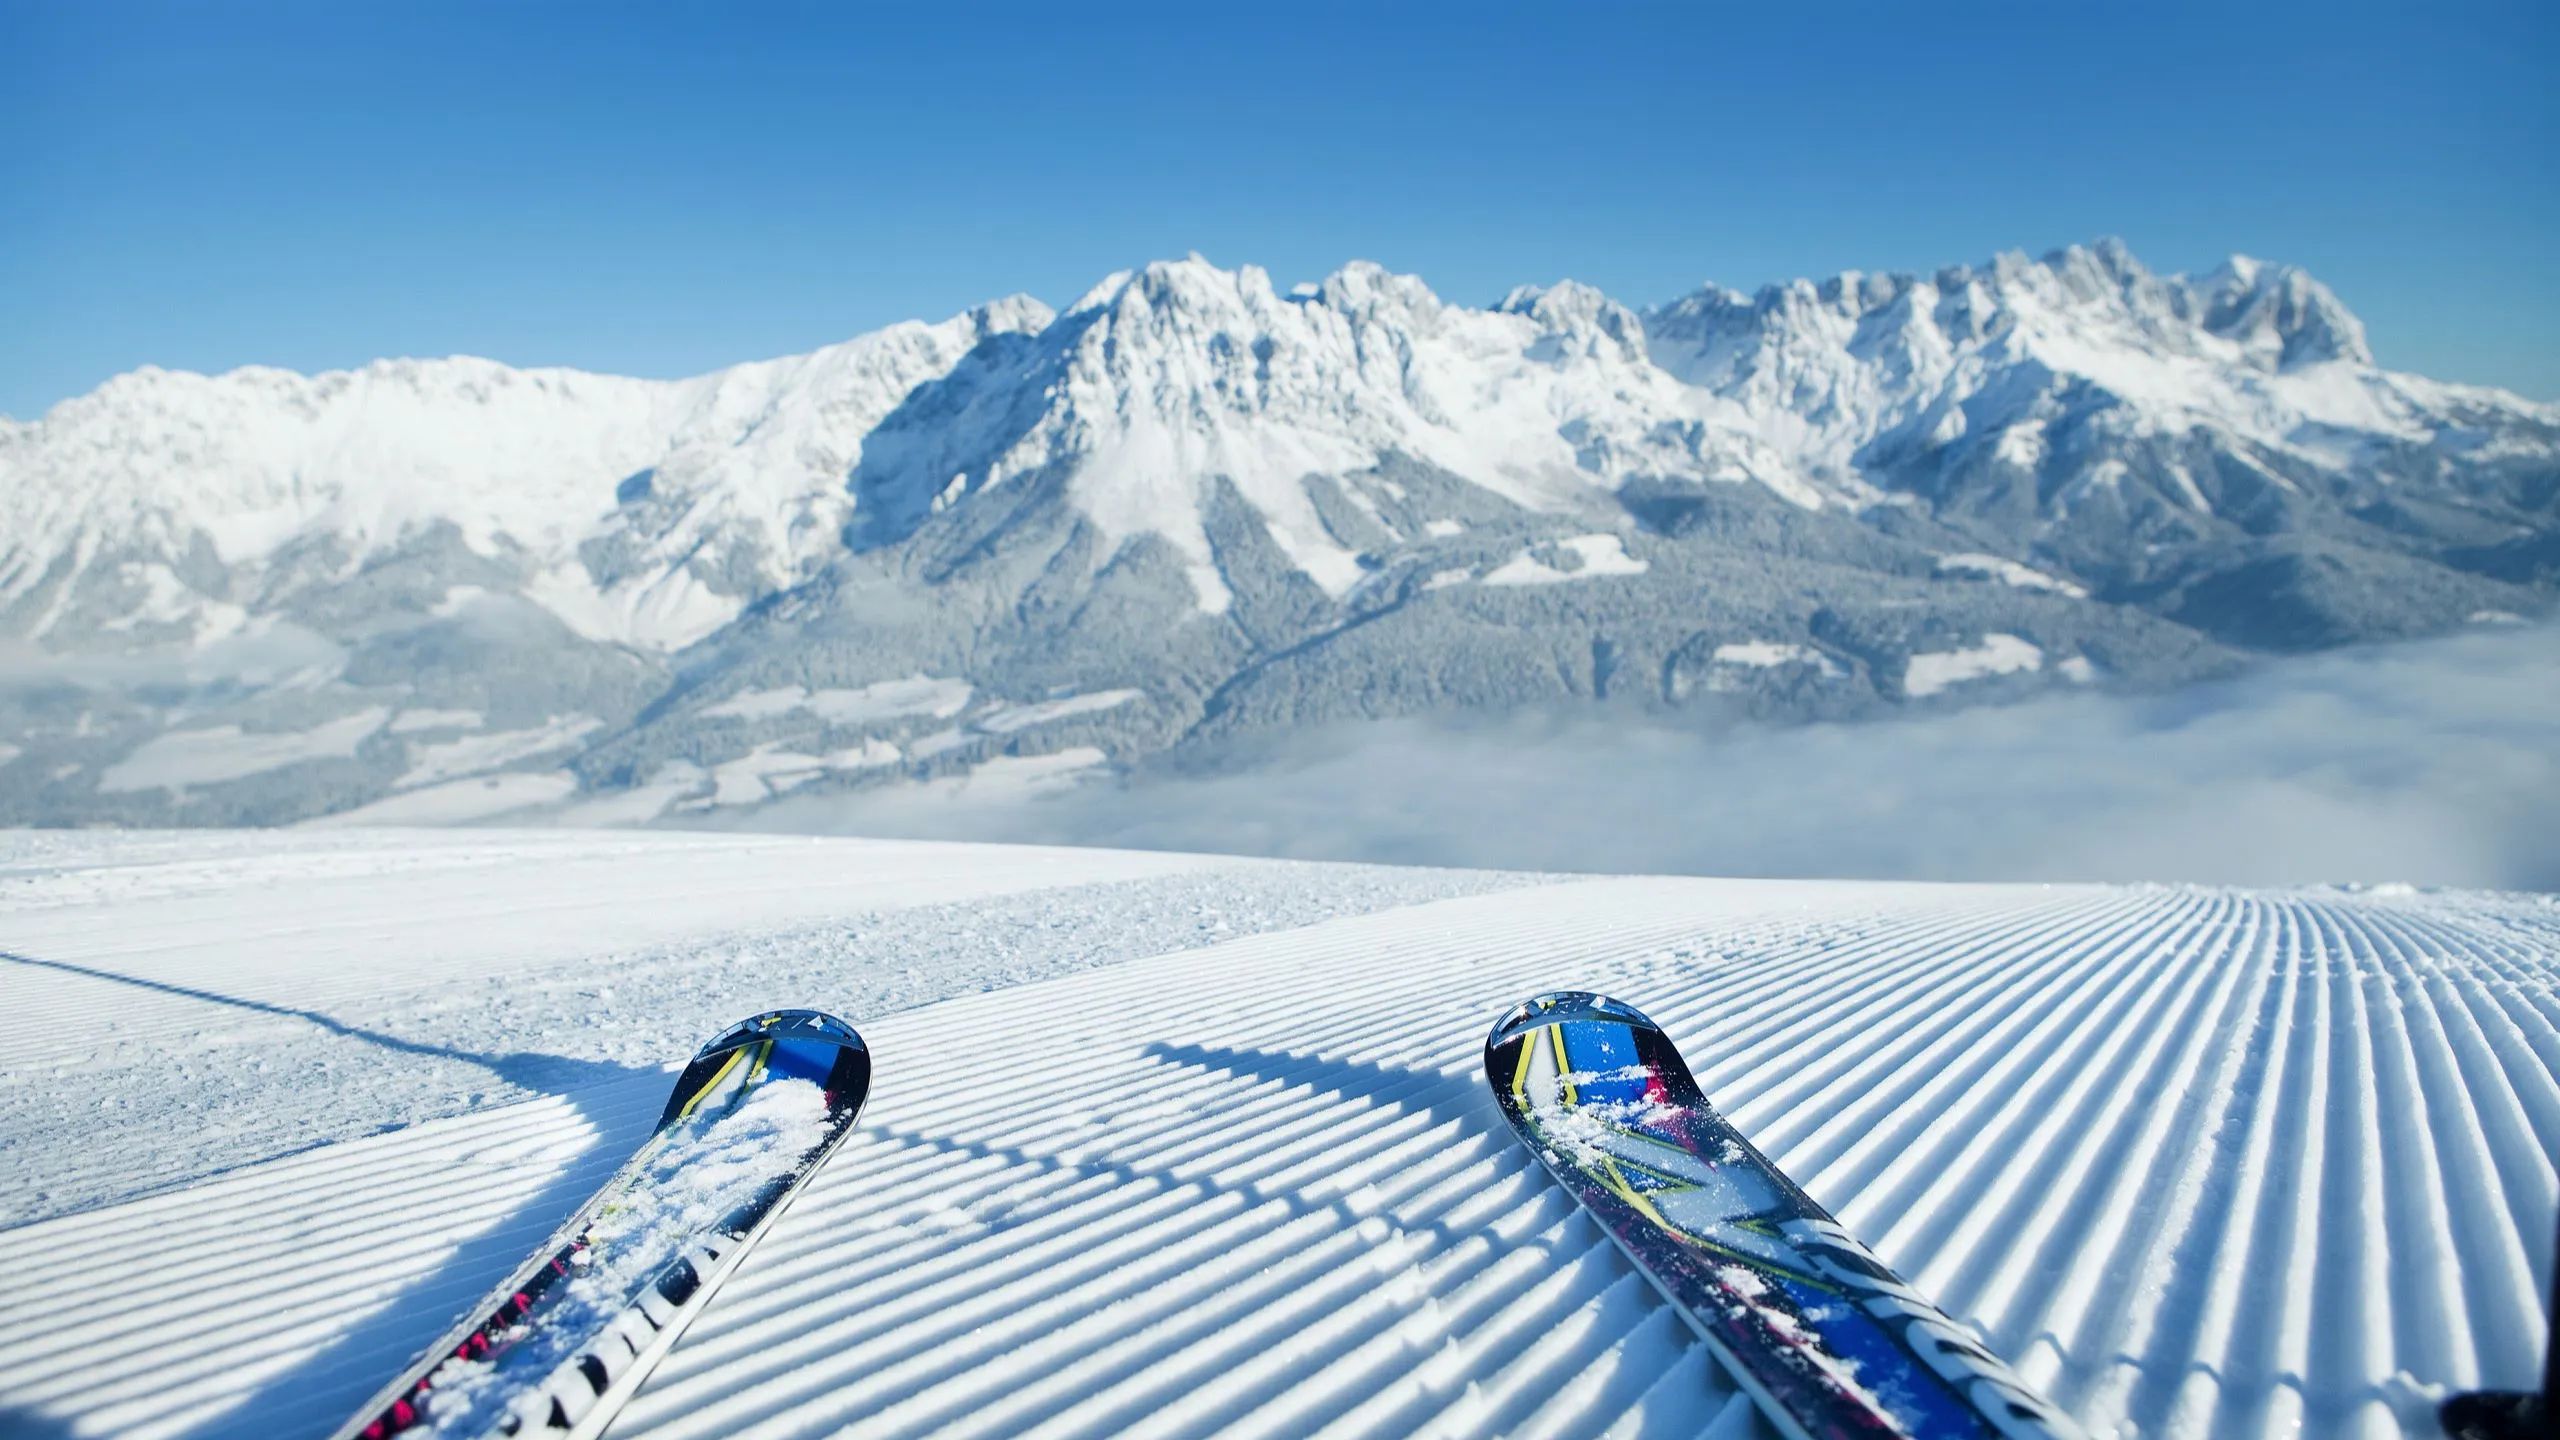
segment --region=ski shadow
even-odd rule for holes
[[[1336,1097],[1363,1107],[1383,1107],[1424,1117],[1423,1134],[1444,1133],[1452,1150],[1479,1142],[1504,1182],[1540,1169],[1495,1102],[1479,1066],[1437,1070],[1249,1048],[1158,1043],[1144,1053],[1162,1064]],[[1451,1255],[1462,1242],[1478,1242],[1492,1255],[1530,1251],[1542,1254],[1547,1273],[1591,1254],[1597,1228],[1555,1190],[1552,1194],[1567,1227],[1505,1234],[1489,1215],[1455,1226],[1433,1215],[1415,1216],[1410,1207],[1419,1194],[1381,1208],[1402,1231],[1432,1235],[1437,1255]],[[1424,1428],[1452,1397],[1445,1383],[1406,1385],[1407,1375],[1390,1367],[1355,1389],[1314,1400],[1297,1418],[1311,1431],[1362,1410],[1365,1425],[1385,1434]],[[1543,1396],[1535,1385],[1498,1398],[1469,1422],[1478,1434],[1511,1434],[1527,1424]],[[1419,1291],[1406,1315],[1428,1307],[1440,1317],[1464,1314],[1463,1283],[1441,1278]],[[1634,1403],[1638,1368],[1619,1367],[1622,1373],[1601,1380],[1597,1408]],[[1497,1341],[1484,1353],[1496,1367],[1525,1360],[1533,1337],[1523,1335]],[[1401,1400],[1376,1409],[1400,1388]]]
[[[1141,1052],[1147,1059],[1168,1065],[1331,1094],[1363,1106],[1422,1116],[1427,1127],[1451,1122],[1487,1137],[1508,1137],[1508,1125],[1481,1086],[1470,1077],[1368,1062],[1332,1060],[1273,1051],[1156,1043]],[[1277,1204],[1294,1217],[1326,1213],[1351,1226],[1369,1216],[1343,1196],[1318,1200],[1295,1188],[1193,1172],[1189,1165],[1139,1165],[1075,1144],[1067,1154],[960,1138],[892,1124],[869,1124],[863,1130],[884,1140],[954,1158],[992,1160],[1010,1168],[1127,1185],[1149,1184],[1173,1188],[1213,1184],[1221,1193],[1241,1197],[1250,1205]],[[1401,1227],[1451,1242],[1478,1232],[1433,1220],[1398,1221]],[[1524,1168],[1529,1161],[1525,1154],[1515,1157]]]
[[[602,1185],[650,1133],[664,1097],[653,1085],[643,1105],[603,1106],[595,1095],[564,1094],[593,1129],[594,1139],[584,1151],[503,1216],[455,1245],[430,1271],[406,1283],[388,1301],[341,1329],[288,1369],[268,1379],[193,1434],[206,1440],[265,1440],[279,1433],[325,1433],[347,1419],[481,1301]]]
[[[1261,1133],[1271,1148],[1243,1156],[1193,1122],[1173,1122],[1192,1138],[1112,1139],[1116,1122],[1038,1142],[981,1139],[936,1125],[866,1124],[885,1164],[932,1155],[934,1169],[978,1177],[959,1193],[920,1194],[871,1221],[884,1229],[919,1222],[973,1257],[950,1274],[1010,1274],[1013,1258],[1059,1245],[1051,1217],[1096,1205],[1098,1193],[1120,1193],[1134,1206],[1186,1193],[1219,1201],[1200,1222],[1164,1221],[1177,1232],[1159,1243],[1179,1248],[1212,1227],[1235,1225],[1233,1243],[1254,1244],[1295,1231],[1293,1250],[1323,1247],[1322,1235],[1357,1236],[1368,1254],[1392,1257],[1396,1278],[1366,1288],[1356,1322],[1323,1324],[1324,1312],[1298,1317],[1307,1330],[1262,1338],[1297,1359],[1232,1390],[1215,1410],[1188,1417],[1203,1431],[1239,1421],[1363,1345],[1415,1323],[1490,1325],[1493,1306],[1477,1288],[1487,1267],[1516,1252],[1542,1255],[1549,1267],[1577,1261],[1596,1239],[1562,1202],[1552,1207],[1565,1226],[1520,1226],[1514,1202],[1479,1203],[1537,1166],[1473,1075],[1246,1048],[1157,1043],[1141,1052],[1152,1065],[1354,1105],[1374,1121],[1349,1138],[1358,1180],[1327,1158],[1339,1115],[1331,1103],[1303,1107]],[[969,1359],[937,1360],[946,1335],[892,1313],[866,1320],[854,1299],[799,1313],[800,1296],[777,1294],[764,1300],[771,1314],[795,1314],[900,1377],[869,1395],[881,1407],[905,1404],[941,1387],[968,1384]],[[1420,1426],[1452,1397],[1393,1365],[1346,1372],[1324,1396],[1290,1394],[1292,1424],[1306,1434],[1357,1410],[1378,1434]],[[1065,1368],[1124,1345],[1130,1326],[1189,1325],[1196,1316],[1189,1305],[1097,1316],[1043,1341],[1043,1364]],[[1111,1407],[1077,1411],[1080,1426],[1098,1433],[1143,1431],[1163,1393],[1140,1382]],[[1078,1272],[1072,1264],[1042,1277],[1016,1304],[1048,1303],[1080,1287],[1116,1295],[1108,1272]],[[1132,1353],[1096,1371],[1060,1405],[1087,1405],[1096,1392],[1138,1377],[1148,1360]],[[1230,1250],[1203,1246],[1186,1264],[1225,1275]],[[1190,1294],[1196,1287],[1168,1272],[1147,1281],[1147,1294]],[[1419,1151],[1465,1153],[1463,1169],[1406,1162]],[[988,1287],[959,1279],[947,1303],[963,1307]],[[895,1247],[873,1262],[886,1277],[913,1257]],[[857,1265],[840,1276],[855,1293],[874,1272]],[[1027,1412],[1012,1418],[1027,1431],[1056,1416]],[[1232,1303],[1288,1306],[1281,1292]],[[1214,1312],[1230,1301],[1206,1291],[1196,1303]],[[777,1408],[798,1393],[784,1380]],[[1204,1330],[1241,1322],[1201,1319]],[[1220,1102],[1193,1097],[1203,1111]]]
[[[1232,1075],[1239,1078],[1325,1092],[1364,1103],[1391,1102],[1401,1109],[1419,1110],[1435,1121],[1453,1121],[1483,1130],[1489,1136],[1508,1136],[1509,1128],[1477,1072],[1465,1071],[1455,1074],[1373,1062],[1328,1059],[1320,1056],[1218,1046],[1156,1043],[1145,1048],[1145,1057],[1165,1064]]]
[[[1331,1095],[1367,1107],[1388,1107],[1401,1114],[1420,1114],[1426,1128],[1453,1124],[1469,1135],[1507,1143],[1509,1126],[1477,1077],[1373,1062],[1341,1060],[1284,1052],[1205,1045],[1156,1043],[1143,1052],[1147,1058],[1163,1064]],[[1227,1188],[1253,1202],[1277,1201],[1297,1215],[1328,1211],[1355,1226],[1369,1213],[1343,1197],[1317,1202],[1284,1187],[1248,1185]],[[1395,1218],[1399,1229],[1432,1236],[1446,1246],[1470,1237],[1545,1248],[1545,1242],[1504,1240],[1487,1230],[1404,1214]],[[1530,1157],[1505,1143],[1492,1152],[1515,1170],[1528,1168]]]
[[[1283,1180],[1239,1177],[1235,1161],[1204,1164],[1192,1159],[1151,1163],[1120,1158],[1106,1145],[1078,1139],[1058,1149],[964,1138],[910,1125],[867,1121],[858,1132],[902,1151],[921,1151],[949,1159],[991,1161],[1012,1175],[1037,1174],[1123,1187],[1175,1191],[1198,1188],[1241,1200],[1248,1210],[1274,1205],[1292,1219],[1324,1215],[1346,1230],[1383,1218],[1400,1231],[1432,1237],[1442,1247],[1477,1238],[1506,1247],[1554,1250],[1557,1243],[1545,1237],[1505,1236],[1478,1224],[1447,1222],[1431,1209],[1417,1208],[1415,1195],[1376,1203]],[[1370,1108],[1423,1117],[1426,1129],[1454,1122],[1475,1138],[1508,1140],[1508,1123],[1471,1077],[1366,1062],[1330,1060],[1270,1051],[1158,1043],[1141,1053],[1164,1064],[1326,1093]],[[995,1233],[1041,1218],[1055,1204],[1079,1204],[1076,1193],[1002,1211],[1001,1218],[977,1222]],[[1505,1175],[1533,1168],[1531,1156],[1504,1143],[1490,1153]],[[1301,1166],[1293,1159],[1276,1167],[1283,1173]],[[1396,1188],[1391,1175],[1379,1187]]]
[[[534,1052],[480,1052],[413,1039],[348,1023],[320,1011],[229,995],[197,987],[127,975],[90,966],[0,950],[0,961],[309,1024],[329,1034],[404,1055],[456,1061],[476,1066],[508,1086],[542,1095],[559,1095],[571,1090],[647,1073],[639,1068]]]
[[[0,1405],[0,1440],[72,1440],[75,1434],[69,1423],[29,1410]]]
[[[324,1433],[341,1422],[500,1281],[608,1177],[653,1129],[668,1082],[663,1070],[528,1051],[478,1051],[420,1040],[350,1023],[323,1012],[0,950],[0,961],[308,1024],[325,1033],[400,1055],[467,1064],[522,1095],[512,1103],[549,1098],[567,1102],[592,1137],[583,1151],[502,1216],[461,1241],[432,1266],[292,1364],[231,1400],[229,1406],[190,1433],[200,1436],[264,1437],[307,1430]],[[173,1182],[171,1189],[194,1185],[248,1165],[264,1165],[364,1137],[332,1136]],[[45,1426],[72,1423],[15,1412],[0,1412],[0,1436],[46,1436]],[[301,1197],[315,1222],[334,1200],[326,1193]]]

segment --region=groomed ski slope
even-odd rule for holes
[[[1542,987],[1600,987],[1646,1006],[1734,1119],[1814,1194],[2100,1435],[2425,1435],[2444,1388],[2529,1382],[2538,1372],[2560,1140],[2560,909],[2548,897],[1505,877],[997,847],[680,837],[348,835],[1,839],[0,1135],[18,1210],[0,1302],[0,1435],[322,1434],[535,1243],[646,1133],[669,1079],[598,1037],[694,1020],[789,999],[852,1012],[881,1067],[862,1125],[643,1389],[615,1436],[1201,1433],[1738,1436],[1769,1433],[1652,1293],[1511,1138],[1480,1080],[1481,1033],[1501,1006]],[[200,1086],[187,1117],[252,1159],[224,1169],[190,1133],[156,1144],[111,1119],[85,1135],[27,1093],[89,1086],[110,1118],[122,1087],[183,1070]],[[298,1084],[255,1084],[301,1052],[332,1057]],[[761,874],[722,929],[705,894]],[[485,1091],[446,1093],[444,1067],[477,1064]],[[494,1015],[530,1033],[451,1039]]]

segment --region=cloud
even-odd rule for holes
[[[1698,731],[1590,714],[1473,724],[1388,722],[1322,731],[1206,772],[1086,786],[1062,795],[986,802],[894,791],[807,803],[783,815],[790,825],[869,833],[1044,841],[1396,862],[1600,871],[1989,880],[2142,880],[2271,883],[2378,881],[2560,889],[2560,629],[2519,627],[2271,664],[2243,677],[2153,697],[2088,693],[1881,723]]]

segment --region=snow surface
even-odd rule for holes
[[[1839,666],[1819,650],[1804,644],[1755,640],[1719,644],[1710,657],[1715,664],[1760,669],[1802,664],[1816,666],[1827,674],[1838,674]]]
[[[387,727],[391,733],[402,734],[423,731],[453,729],[476,729],[485,725],[485,718],[480,712],[466,710],[410,709],[401,711]]]
[[[1647,562],[1627,555],[1621,538],[1608,533],[1568,537],[1551,547],[1558,559],[1570,558],[1570,563],[1561,568],[1548,564],[1537,549],[1524,551],[1484,576],[1481,583],[1491,586],[1545,585],[1605,577],[1644,574],[1649,568]]]
[[[1071,695],[1029,704],[1001,707],[977,718],[973,723],[976,729],[991,733],[1007,734],[1076,716],[1108,711],[1144,698],[1144,692],[1136,689],[1116,689],[1105,691]]]
[[[559,716],[540,726],[522,730],[465,736],[448,741],[411,746],[411,765],[398,784],[403,788],[427,785],[506,766],[525,759],[574,747],[578,741],[601,726],[602,722],[588,716]]]
[[[1087,773],[1109,764],[1107,754],[1095,746],[1073,746],[1048,754],[1029,756],[996,755],[962,772],[917,782],[909,793],[929,804],[945,800],[966,800],[983,803],[1001,804],[1075,784]]]
[[[710,768],[712,790],[702,803],[714,807],[756,804],[832,772],[865,770],[896,763],[901,754],[895,746],[878,740],[822,755],[813,755],[783,748],[777,742],[759,745],[745,755]]]
[[[1938,573],[1970,575],[1999,580],[2015,588],[2035,589],[2085,599],[2089,592],[2078,584],[2055,577],[2019,562],[1992,555],[1966,553],[1939,556],[1935,567]]]
[[[921,675],[848,689],[808,689],[796,686],[745,692],[704,709],[704,718],[764,719],[804,711],[832,724],[857,725],[918,715],[948,718],[966,709],[974,693],[967,681]]]
[[[110,793],[162,788],[182,791],[188,786],[218,783],[314,760],[354,756],[359,745],[383,726],[390,712],[376,706],[303,731],[246,732],[236,725],[167,732],[149,739],[102,773],[98,788]]]
[[[1122,853],[756,837],[306,832],[296,834],[0,836],[12,1004],[0,1011],[0,1113],[13,1274],[0,1293],[0,1413],[18,1434],[277,1436],[325,1431],[531,1250],[644,1137],[693,1042],[760,1004],[814,1002],[857,1018],[881,1065],[863,1123],[660,1367],[616,1436],[1004,1434],[1768,1434],[1702,1349],[1516,1141],[1485,1091],[1478,1048],[1488,1019],[1525,994],[1567,983],[1617,992],[1661,1020],[1733,1120],[1866,1240],[2101,1436],[2425,1435],[2447,1387],[2530,1384],[2538,1371],[2560,1131],[2560,906],[2547,897],[2417,893],[1497,877]]]
[[[1934,695],[1954,685],[1991,676],[2040,670],[2043,662],[2042,649],[2021,637],[2002,633],[1985,634],[1978,646],[1952,651],[1915,654],[1908,661],[1903,681],[1905,693],[1914,699]]]
[[[565,771],[519,772],[450,781],[396,793],[360,807],[302,822],[313,827],[464,824],[493,819],[537,806],[552,805],[568,800],[579,790],[575,775]]]

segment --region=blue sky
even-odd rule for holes
[[[0,411],[27,418],[132,366],[334,368],[381,355],[448,353],[667,376],[813,347],[907,316],[938,317],[1013,290],[1063,303],[1111,269],[1197,249],[1222,264],[1261,263],[1284,285],[1360,256],[1419,273],[1445,296],[1482,303],[1515,283],[1574,276],[1641,304],[1714,280],[1742,286],[1845,268],[1923,268],[2117,233],[2157,269],[2204,267],[2234,249],[2309,266],[2366,318],[2385,364],[2560,399],[2560,6],[2163,8],[2055,3],[1977,7],[1593,6],[964,7],[939,17],[854,6],[0,3]]]

